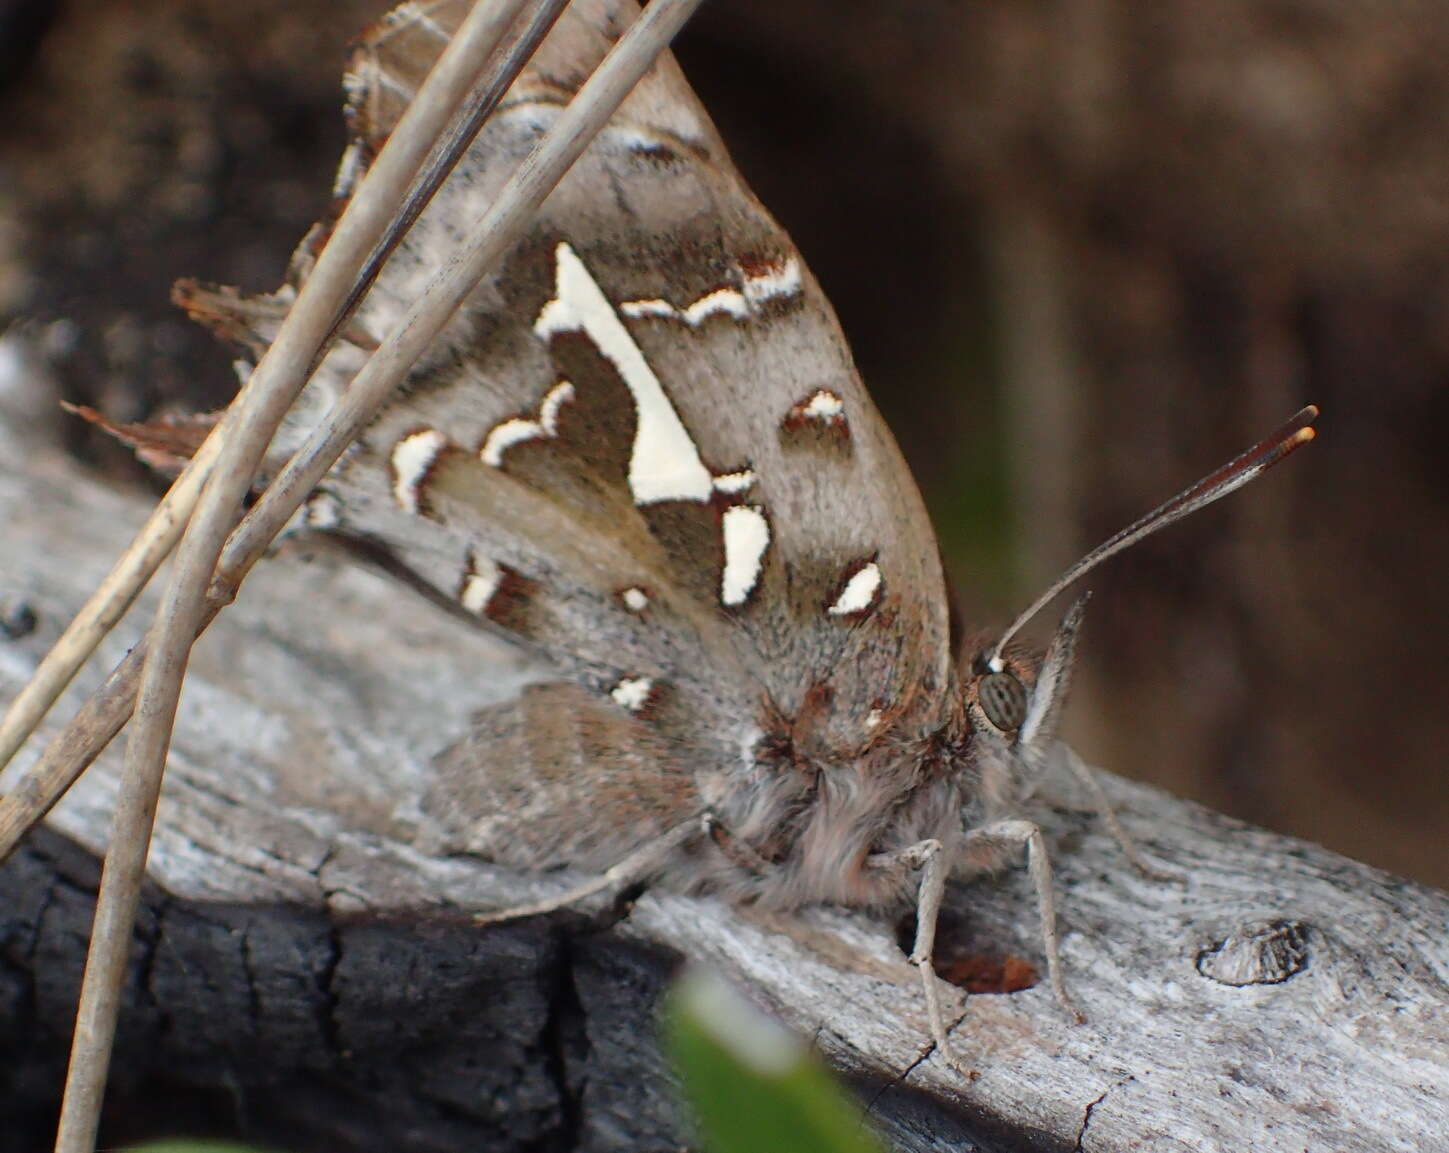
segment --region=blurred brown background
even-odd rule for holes
[[[837,305],[864,372],[924,485],[969,616],[1001,624],[1073,556],[1249,443],[1309,399],[1325,408],[1319,441],[1248,491],[1141,546],[1097,574],[1070,736],[1091,760],[1440,886],[1449,883],[1449,797],[1441,769],[1449,707],[1446,665],[1449,469],[1441,442],[1449,401],[1449,10],[1413,0],[1366,5],[1300,0],[1134,4],[1124,0],[970,3],[937,0],[713,0],[689,31],[679,53],[757,190],[791,230]],[[222,401],[233,386],[226,354],[166,303],[170,281],[185,274],[267,290],[278,282],[292,245],[324,207],[342,140],[338,83],[346,40],[384,6],[376,0],[0,0],[0,326],[19,320],[41,336],[71,396],[122,418]],[[124,454],[74,427],[75,449],[125,483],[146,483]]]

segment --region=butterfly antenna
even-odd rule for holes
[[[1245,485],[1316,435],[1311,423],[1320,415],[1317,406],[1309,404],[1271,435],[1223,466],[1146,514],[1086,554],[1051,585],[1011,624],[994,647],[988,665],[995,672],[1003,667],[1001,655],[1006,645],[1024,625],[1063,590],[1102,562],[1140,540]]]

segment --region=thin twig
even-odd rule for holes
[[[164,760],[189,645],[200,628],[211,598],[185,584],[210,576],[234,514],[266,445],[239,434],[217,463],[180,552],[169,595],[158,616],[137,697],[138,724],[129,743],[112,847],[103,872],[92,949],[85,976],[57,1153],[89,1153],[93,1145],[124,968]],[[319,428],[270,489],[257,511],[268,505],[275,534],[399,382],[496,259],[514,243],[545,198],[693,12],[701,0],[656,0],[612,49],[542,141],[508,180],[465,248],[453,257],[357,376],[325,428]],[[271,397],[249,398],[263,369],[261,364],[240,399],[244,418],[253,407],[268,416]],[[235,551],[241,560],[261,553],[265,541]],[[263,361],[277,357],[281,333]],[[246,456],[255,455],[242,476]]]
[[[39,818],[49,811],[65,790],[117,735],[131,716],[141,664],[147,651],[144,639],[119,662],[100,689],[92,693],[61,733],[47,747],[14,789],[0,800],[0,861],[8,855]]]
[[[267,447],[348,304],[361,269],[397,211],[435,139],[445,129],[516,17],[523,0],[480,0],[449,43],[349,203],[276,336],[234,404],[230,435],[218,453],[180,546],[166,593],[150,633],[136,700],[137,723],[127,747],[110,848],[103,869],[56,1144],[57,1153],[89,1153],[94,1147],[125,967],[172,726],[191,646],[201,627],[211,575]]]
[[[55,697],[121,616],[179,538],[199,495],[201,478],[191,468],[192,480],[180,479],[83,612],[106,622],[104,627],[85,627],[84,637],[66,642],[77,626],[73,624],[56,648],[66,645],[64,656],[48,655],[16,702],[0,730],[18,748],[38,724]],[[444,147],[433,152],[384,232],[360,266],[329,340],[344,326],[404,231],[399,221],[412,221],[466,149],[485,111],[493,109],[568,1],[546,0],[493,67],[485,68],[467,99],[466,106],[446,131]],[[47,749],[0,802],[0,861],[7,857],[22,837],[51,809],[129,718],[136,664],[128,659],[108,677],[102,692],[128,684],[126,710],[118,716],[113,709],[92,709],[72,720],[63,737]],[[143,563],[129,563],[169,504],[174,532],[146,552]],[[220,450],[219,431],[215,429],[202,449],[210,455]],[[490,17],[490,28],[511,14],[505,10]],[[455,35],[454,42],[467,45],[467,38]],[[458,82],[443,75],[451,88]]]

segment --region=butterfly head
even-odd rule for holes
[[[1076,643],[1088,594],[1078,599],[1065,616],[1044,655],[1031,654],[994,643],[982,647],[966,664],[964,700],[978,761],[1000,766],[1010,779],[1028,787],[1042,767],[1053,744],[1070,681]]]

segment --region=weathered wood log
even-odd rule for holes
[[[1068,979],[1089,1020],[1072,1024],[1044,986],[968,1000],[953,1036],[981,1077],[968,1084],[930,1053],[919,990],[904,972],[893,928],[854,914],[818,909],[799,920],[836,947],[824,952],[721,903],[652,889],[628,903],[483,930],[467,914],[556,892],[567,878],[518,876],[476,859],[437,857],[420,803],[434,755],[454,738],[468,715],[537,674],[526,658],[367,569],[295,540],[261,570],[198,648],[173,748],[114,1070],[106,1142],[179,1129],[236,1134],[299,1150],[667,1149],[688,1139],[653,1032],[655,998],[681,957],[716,966],[818,1047],[859,1086],[864,1109],[897,1149],[1449,1149],[1449,897],[1113,777],[1106,784],[1130,829],[1187,880],[1181,886],[1142,879],[1065,785],[1040,814],[1054,845]],[[43,1148],[58,1093],[118,758],[112,749],[0,872],[0,1149]],[[0,700],[8,699],[146,513],[146,496],[104,488],[61,455],[48,434],[44,391],[9,358],[0,389],[0,595],[8,606],[0,639]],[[1038,926],[1025,877],[1014,874],[952,892],[945,947],[952,955],[1039,955]],[[141,627],[130,623],[104,654],[109,666]]]

